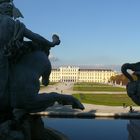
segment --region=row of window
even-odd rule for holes
[[[74,77],[80,79],[103,79],[110,78],[110,75],[109,77],[107,76],[90,76],[92,77],[84,76],[78,76],[80,77],[76,76],[62,76],[63,77],[67,79],[70,79]],[[61,76],[50,76],[51,79],[59,79]]]
[[[51,74],[52,76],[57,75],[75,75],[86,76],[84,75],[89,76],[110,76],[114,75],[109,73],[105,74],[100,74],[96,73],[98,74],[94,73],[85,73],[87,74],[83,73],[79,73],[81,74],[75,73],[64,73],[62,74],[58,73],[54,73],[52,72]]]

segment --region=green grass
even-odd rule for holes
[[[117,87],[111,85],[98,83],[75,83],[73,89],[75,91],[104,91],[117,92],[122,91],[122,92],[127,90],[125,88]]]
[[[133,105],[134,106],[136,106],[135,102],[134,104],[133,101],[126,95],[128,94],[73,94],[73,96],[80,100],[82,103],[86,103],[100,105],[116,106],[122,106],[124,102],[127,106]]]
[[[73,85],[78,86],[109,86],[111,85],[100,83],[90,82],[86,83],[88,82],[79,82],[81,83],[76,83]]]
[[[96,87],[83,87],[81,86],[77,87],[79,86],[74,86],[73,89],[75,91],[105,91],[116,92],[121,91],[119,92],[123,91],[122,92],[127,90],[125,88],[117,87],[112,87],[114,86],[110,87],[112,86],[108,87],[104,86]]]

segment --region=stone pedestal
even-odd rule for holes
[[[63,134],[53,129],[49,128],[44,128],[44,124],[40,116],[31,115],[27,114],[22,110],[18,110],[13,113],[14,114],[12,118],[8,120],[1,122],[0,127],[0,140],[68,140],[68,138]]]

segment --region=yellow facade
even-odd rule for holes
[[[110,69],[82,69],[78,67],[68,66],[66,67],[60,67],[57,69],[52,69],[52,71],[50,77],[50,82],[91,82],[104,83],[108,83],[110,79],[111,76],[115,76],[116,74],[116,72]]]

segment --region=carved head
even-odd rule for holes
[[[15,19],[21,17],[23,18],[23,16],[19,10],[20,9],[16,8],[13,2],[13,0],[0,0],[0,14],[5,15],[7,15],[14,18]]]
[[[13,8],[12,4],[6,2],[1,4],[0,5],[0,13],[3,15],[7,15],[13,17]]]

